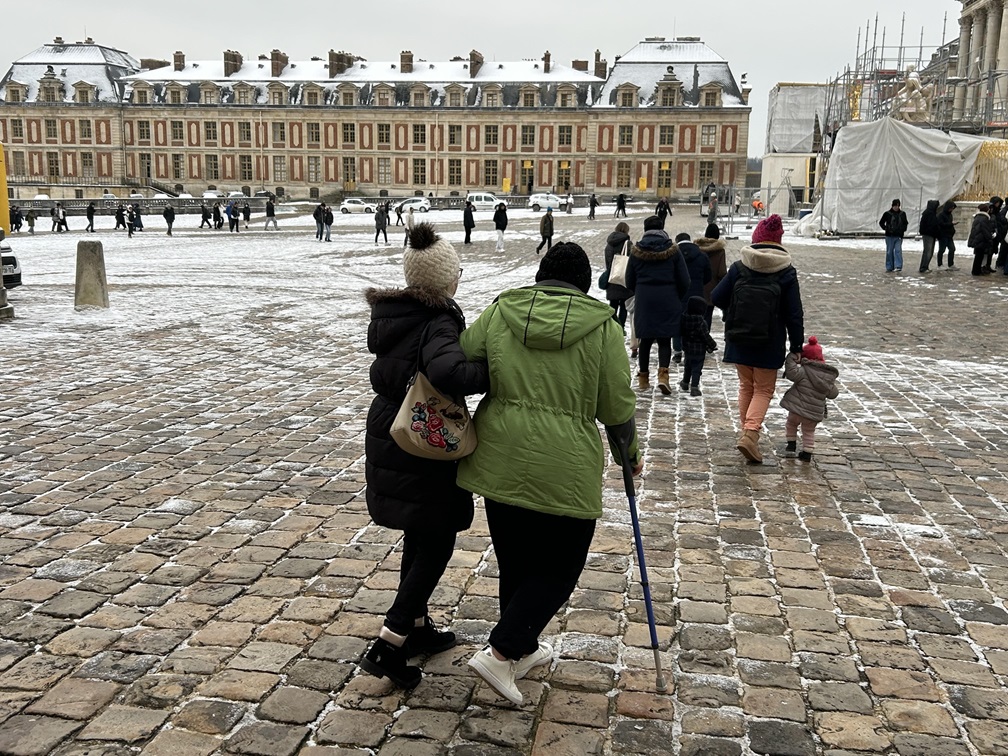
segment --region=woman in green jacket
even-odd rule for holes
[[[490,646],[476,654],[469,663],[496,691],[515,704],[523,701],[515,682],[536,666],[552,662],[551,645],[539,641],[540,633],[573,592],[585,563],[597,519],[602,515],[602,476],[605,457],[597,422],[631,439],[630,460],[636,473],[643,469],[633,424],[635,402],[621,329],[608,305],[587,295],[593,276],[586,253],[574,243],[557,243],[543,257],[533,287],[505,291],[460,337],[467,359],[488,361],[491,391],[482,399],[474,419],[479,444],[475,452],[460,463],[457,484],[484,497],[487,519],[499,567],[500,620],[490,634]]]

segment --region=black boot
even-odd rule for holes
[[[450,649],[457,645],[457,641],[455,633],[448,631],[438,631],[430,617],[426,616],[424,620],[424,626],[416,627],[408,634],[404,647],[408,658],[421,654],[435,654]]]
[[[683,379],[679,384],[679,388],[684,392],[689,390],[689,383],[687,380]]]
[[[692,385],[690,388],[690,395],[694,397],[701,396],[702,392],[699,385]]]
[[[378,677],[387,677],[395,684],[403,688],[410,689],[416,686],[422,680],[422,674],[420,668],[407,665],[408,656],[405,647],[397,647],[378,637],[360,663],[360,667],[371,675]]]
[[[811,462],[813,454],[810,452],[802,450],[798,455],[798,459],[805,462]]]
[[[785,453],[785,457],[793,458],[797,456],[796,440],[788,440],[786,444]]]

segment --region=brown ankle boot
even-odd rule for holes
[[[639,390],[647,390],[651,388],[649,380],[649,373],[645,371],[641,371],[637,373],[638,381],[638,386]]]
[[[658,387],[665,396],[671,394],[669,367],[660,367],[658,370]]]
[[[763,458],[759,448],[759,430],[745,430],[738,440],[737,444],[737,448],[748,461],[756,463],[761,463]]]

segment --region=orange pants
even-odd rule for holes
[[[744,430],[754,430],[759,431],[769,407],[774,394],[777,377],[777,370],[736,365],[739,382],[739,389],[738,400],[740,421]]]

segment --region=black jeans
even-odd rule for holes
[[[658,345],[659,368],[668,368],[671,362],[672,352],[672,341],[671,337],[662,337],[664,338],[639,339],[639,347],[638,356],[640,372],[647,373],[649,368],[649,360],[651,348],[656,341]]]
[[[548,236],[543,236],[540,244],[536,247],[536,252],[539,253],[541,249],[545,246],[548,252],[552,245],[552,235]]]
[[[500,620],[489,635],[490,645],[507,658],[517,660],[537,650],[539,636],[556,613],[569,599],[583,570],[595,528],[595,520],[551,515],[486,499],[485,504],[488,524],[499,569]]]
[[[471,235],[472,227],[465,227],[465,233],[464,244],[471,244]]]
[[[415,625],[415,620],[428,614],[427,604],[453,554],[456,537],[456,531],[432,527],[423,529],[405,531],[403,542],[399,586],[395,600],[387,613],[384,625],[393,632],[406,636]]]
[[[683,383],[693,386],[699,386],[704,363],[704,356],[698,357],[685,356],[683,364]]]
[[[613,319],[620,324],[621,327],[625,328],[626,321],[627,317],[626,300],[609,300],[609,304],[612,308],[614,310]]]
[[[388,244],[388,240],[387,233],[385,228],[377,228],[375,238],[375,243],[377,243],[379,235],[384,235],[384,239],[386,244]]]
[[[937,260],[937,264],[940,268],[943,263],[943,255],[947,248],[948,254],[948,266],[951,267],[954,265],[954,254],[956,249],[955,247],[954,240],[950,237],[939,237],[938,243]]]

